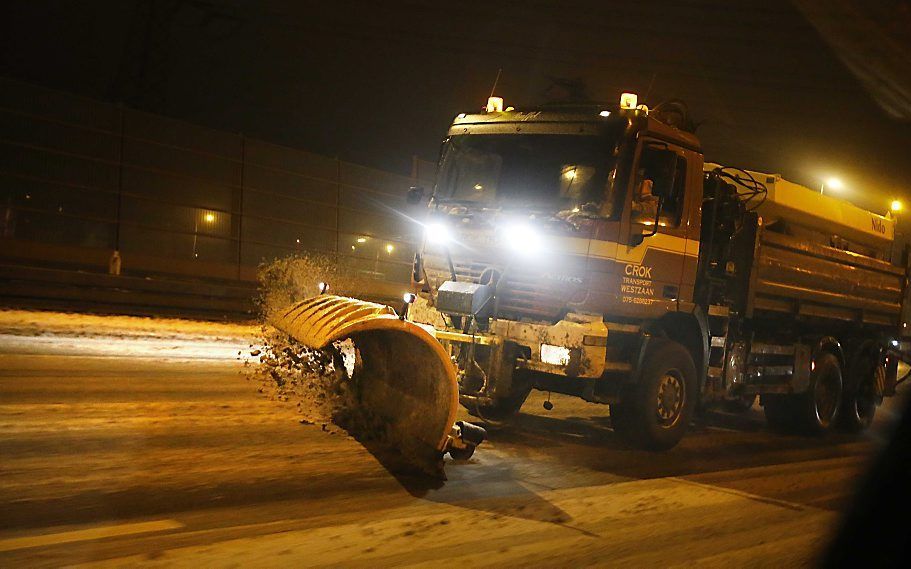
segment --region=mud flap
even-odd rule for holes
[[[307,347],[314,349],[326,349],[334,343],[350,339],[358,353],[351,380],[356,387],[357,404],[367,419],[361,427],[378,431],[373,433],[352,433],[356,436],[368,435],[380,439],[394,447],[407,459],[421,465],[428,461],[439,462],[443,453],[453,448],[463,448],[464,443],[455,424],[458,401],[458,387],[456,371],[445,349],[430,333],[413,323],[399,319],[394,310],[383,305],[340,296],[324,294],[295,304],[269,318],[269,323]]]

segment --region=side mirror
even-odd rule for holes
[[[658,231],[660,215],[664,201],[663,197],[659,197],[653,221],[650,231],[644,233],[640,232],[631,234],[629,241],[630,245],[634,247],[642,244],[645,238],[654,236]],[[631,228],[635,229],[641,226],[638,224],[631,224]]]
[[[424,188],[421,186],[411,186],[406,195],[406,203],[410,205],[417,205],[423,200],[425,192]]]

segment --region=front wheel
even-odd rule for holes
[[[483,420],[493,423],[504,423],[510,420],[518,413],[530,394],[532,387],[532,383],[521,370],[515,370],[513,374],[511,389],[508,394],[494,398],[491,404],[483,405],[475,403],[464,405],[469,414]]]
[[[647,348],[637,383],[624,394],[621,402],[611,405],[612,424],[619,435],[633,445],[648,450],[667,450],[679,443],[686,431],[694,410],[698,394],[696,369],[690,354],[682,345],[664,338],[651,338]]]

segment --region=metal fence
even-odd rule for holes
[[[402,176],[314,154],[5,79],[0,79],[0,259],[56,265],[106,268],[112,251],[119,250],[124,273],[172,274],[203,278],[255,280],[255,267],[263,261],[313,250],[338,255],[339,261],[368,277],[390,282],[407,282],[418,227],[403,215],[405,190],[433,170],[427,163],[416,164],[414,177]]]

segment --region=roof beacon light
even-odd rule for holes
[[[633,93],[622,93],[620,100],[620,109],[636,109],[638,105],[638,98],[637,94]]]
[[[488,99],[486,107],[486,112],[490,113],[495,112],[503,112],[504,106],[504,101],[502,97],[491,96]]]

